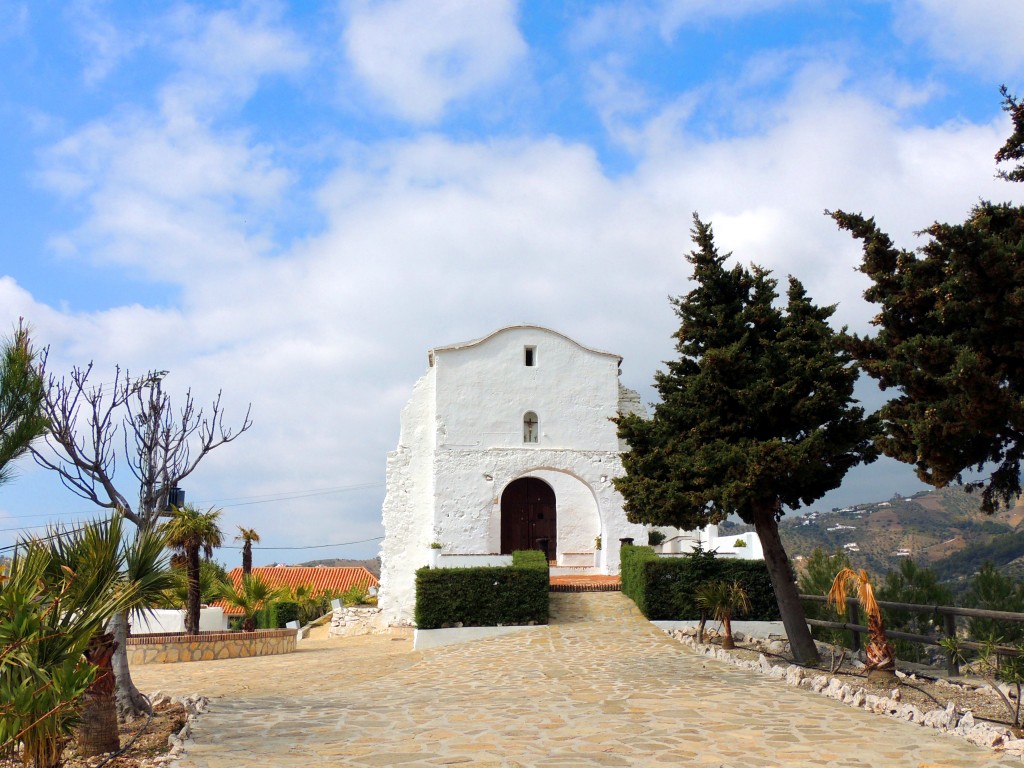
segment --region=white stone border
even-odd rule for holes
[[[436,629],[415,629],[413,650],[423,650],[450,645],[491,638],[524,631],[546,628],[547,624],[515,625],[487,627],[463,627]]]
[[[855,690],[838,678],[822,674],[811,675],[805,668],[791,664],[787,666],[774,665],[761,653],[756,661],[739,658],[718,646],[697,643],[693,636],[679,629],[664,630],[668,635],[690,648],[696,653],[780,680],[791,686],[803,688],[855,707],[956,735],[975,745],[1001,751],[1013,757],[1024,758],[1024,739],[1017,739],[1008,728],[976,722],[972,712],[960,712],[954,702],[948,702],[946,709],[937,709],[922,713],[915,705],[901,702],[899,688],[894,689],[889,697],[868,694],[862,687]]]

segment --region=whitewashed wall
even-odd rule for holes
[[[616,430],[610,419],[620,411],[643,412],[638,395],[619,385],[617,355],[589,349],[556,332],[533,326],[505,328],[475,342],[435,348],[430,354],[431,369],[415,386],[412,399],[403,411],[399,448],[389,455],[387,489],[383,510],[384,526],[380,604],[390,625],[412,622],[415,570],[429,562],[431,541],[442,542],[444,554],[483,554],[501,551],[500,500],[505,486],[525,476],[543,478],[556,492],[558,557],[567,552],[593,552],[596,535],[605,542],[598,559],[602,573],[618,573],[618,538],[645,539],[645,527],[628,523],[611,479],[623,473]],[[539,417],[539,442],[523,442],[523,417],[529,411]],[[525,347],[535,348],[535,366],[525,366]]]
[[[133,635],[165,633],[185,633],[185,611],[173,609],[154,609],[149,611],[133,611],[130,618],[131,631]],[[200,623],[199,628],[201,632],[216,632],[228,630],[228,621],[223,609],[219,607],[205,607],[200,609]]]

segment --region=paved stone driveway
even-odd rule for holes
[[[968,768],[1011,764],[1004,758],[938,732],[853,709],[825,698],[692,654],[647,623],[629,600],[618,593],[552,594],[553,624],[535,631],[422,652],[410,652],[411,641],[382,637],[314,642],[287,656],[135,668],[134,676],[142,689],[181,694],[199,692],[215,697],[208,713],[200,718],[181,768],[256,766],[626,766],[688,765],[738,768],[774,766],[905,766],[915,768]]]

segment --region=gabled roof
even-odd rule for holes
[[[312,588],[313,595],[319,595],[325,592],[338,593],[343,592],[358,584],[366,588],[379,586],[379,580],[366,568],[353,566],[339,567],[317,566],[313,567],[297,566],[267,566],[253,568],[252,572],[272,587],[284,586],[292,589],[298,586],[307,586]],[[242,616],[242,611],[236,607],[228,606],[221,600],[216,600],[213,605],[223,607],[227,616]],[[236,589],[240,586],[242,578],[242,567],[232,569],[228,576]]]
[[[484,343],[493,337],[507,331],[524,329],[542,331],[562,338],[583,350],[596,354],[615,358],[621,365],[622,359],[621,355],[585,346],[573,339],[555,330],[538,325],[528,324],[518,324],[501,328],[475,340],[435,347],[428,352],[429,365],[433,366],[435,352],[464,349]]]

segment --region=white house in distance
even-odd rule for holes
[[[627,522],[622,499],[610,480],[623,474],[620,443],[611,419],[620,413],[644,413],[638,394],[619,385],[620,356],[586,347],[554,330],[528,325],[505,327],[480,339],[429,350],[427,373],[418,381],[402,414],[399,446],[388,456],[379,602],[388,625],[412,623],[415,599],[415,571],[422,566],[456,567],[507,564],[514,549],[542,549],[555,564],[552,573],[617,574],[619,569],[619,540],[627,537],[646,544],[647,527]],[[688,533],[662,528],[668,535],[666,552],[687,551],[696,539],[709,544],[715,530]],[[733,556],[759,556],[760,546],[736,551]]]

